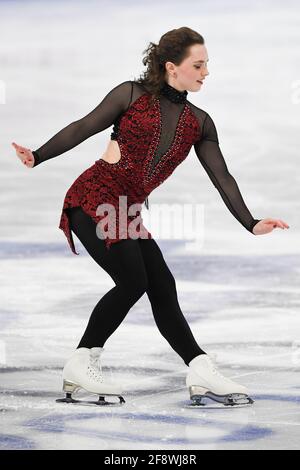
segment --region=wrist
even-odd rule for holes
[[[38,151],[32,151],[32,153],[34,157],[34,163],[33,167],[37,166],[40,162],[39,156],[37,152]]]
[[[253,221],[251,225],[251,232],[255,235],[254,231],[253,233],[254,228],[258,222],[259,222],[263,219],[253,219]]]

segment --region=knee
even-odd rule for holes
[[[147,291],[148,287],[148,280],[147,276],[142,276],[135,278],[132,283],[130,289],[132,294],[136,296],[138,298],[140,297]]]
[[[176,291],[176,281],[172,273],[170,271],[166,277],[165,282],[166,288],[168,288],[173,291]]]
[[[164,273],[159,277],[153,280],[149,286],[150,289],[163,293],[172,293],[176,292],[176,281],[172,273],[168,271]]]
[[[123,282],[118,284],[126,294],[126,297],[130,298],[134,300],[137,300],[147,291],[148,287],[148,280],[146,276],[138,276],[136,277],[132,277]]]
[[[151,280],[148,285],[147,293],[151,302],[169,302],[173,299],[177,299],[177,294],[176,281],[174,277],[170,272],[168,274],[158,279]]]

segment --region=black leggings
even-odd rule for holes
[[[71,229],[76,235],[96,263],[108,273],[116,285],[103,296],[96,305],[90,317],[86,330],[77,348],[82,347],[92,348],[98,346],[102,347],[111,334],[115,331],[124,319],[130,309],[142,296],[146,292],[150,301],[155,321],[160,332],[187,365],[196,356],[205,353],[198,345],[180,308],[177,296],[175,280],[163,257],[161,250],[154,239],[135,239],[128,238],[111,245],[109,251],[105,246],[105,241],[96,235],[96,224],[90,216],[83,211],[81,207],[76,207],[68,210]]]

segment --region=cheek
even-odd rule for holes
[[[198,70],[193,67],[191,67],[190,66],[182,69],[182,74],[181,76],[184,81],[189,82],[191,82],[196,81],[199,75],[199,70]]]
[[[186,78],[190,80],[196,79],[194,78],[198,76],[198,71],[194,68],[190,68],[186,70]]]

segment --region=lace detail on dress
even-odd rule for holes
[[[141,215],[142,204],[150,193],[165,180],[186,157],[193,143],[199,134],[199,125],[194,115],[186,105],[180,116],[173,142],[154,168],[150,167],[161,135],[161,118],[159,100],[149,109],[149,95],[143,94],[133,103],[125,114],[119,120],[119,131],[117,139],[120,149],[121,157],[118,162],[112,164],[102,159],[96,160],[95,164],[81,174],[68,190],[64,203],[60,226],[66,235],[73,253],[77,254],[68,221],[67,212],[68,207],[81,206],[92,218],[95,222],[99,223],[102,231],[108,230],[108,221],[114,222],[107,216],[96,216],[97,206],[101,203],[110,203],[116,208],[116,238],[106,238],[105,242],[108,249],[122,238],[128,238],[129,224],[134,220],[142,238],[152,238],[151,233],[144,227]],[[133,204],[137,204],[137,216],[127,216],[127,230],[122,230],[119,223],[120,217],[127,213],[128,207]],[[119,198],[122,194],[127,196],[127,205],[119,208]],[[106,225],[102,221],[106,218]]]

